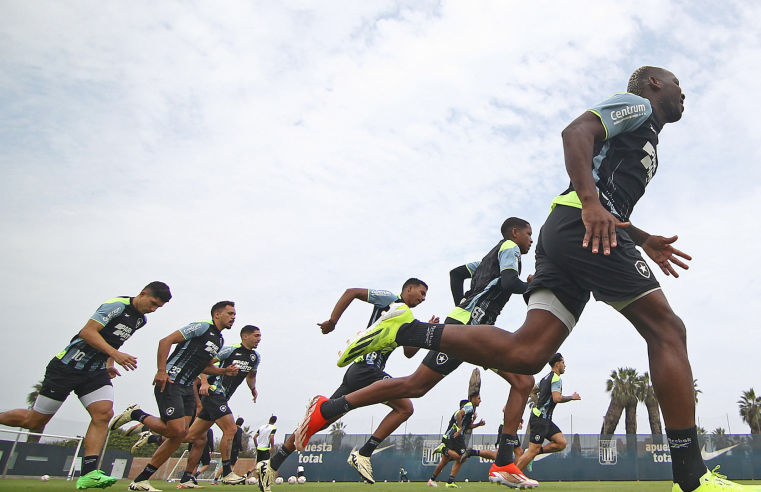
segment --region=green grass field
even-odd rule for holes
[[[433,491],[425,482],[415,482],[411,483],[377,483],[372,486],[355,483],[309,483],[302,485],[294,485],[284,484],[273,487],[273,491],[290,492],[326,492],[330,491],[347,492],[359,491],[378,492]],[[575,491],[591,491],[622,492],[626,491],[645,492],[670,492],[671,482],[649,482],[542,482],[538,490],[570,492]],[[24,480],[8,479],[0,481],[0,491],[43,491],[47,492],[76,490],[74,481],[70,482],[63,480],[55,479],[48,482],[42,482],[38,480]],[[508,491],[512,489],[482,482],[459,483],[459,490],[463,492]],[[175,490],[175,484],[156,480],[151,482],[154,487],[166,491]],[[114,492],[127,490],[128,481],[124,480],[107,489]],[[235,486],[234,490],[242,492],[249,491],[254,492],[259,490],[257,486],[247,485],[243,486]],[[202,482],[208,490],[229,490],[233,487],[221,486],[212,486]],[[436,491],[448,490],[442,481]],[[744,481],[744,484],[761,485],[761,482]],[[94,491],[99,489],[89,489]]]

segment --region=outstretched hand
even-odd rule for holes
[[[625,228],[629,226],[631,222],[621,222],[600,204],[593,206],[589,206],[582,208],[582,220],[585,226],[586,230],[583,240],[583,247],[587,248],[591,242],[593,254],[597,254],[602,244],[603,255],[609,255],[611,247],[616,247],[617,243],[616,228]]]
[[[135,370],[137,367],[137,358],[131,355],[121,352],[117,351],[112,357],[115,363],[120,364],[126,371]]]
[[[672,275],[678,279],[679,275],[674,269],[672,263],[686,270],[690,268],[688,265],[680,260],[677,256],[681,257],[687,260],[692,260],[691,256],[671,246],[678,238],[678,236],[667,238],[660,236],[650,235],[646,241],[641,246],[647,254],[661,269],[665,275]]]
[[[323,334],[327,334],[331,332],[335,329],[335,322],[334,324],[331,320],[327,320],[321,323],[317,323],[317,326],[320,326]]]

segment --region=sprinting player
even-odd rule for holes
[[[215,303],[211,310],[212,320],[194,322],[162,339],[159,343],[157,359],[157,372],[154,378],[154,393],[161,417],[154,417],[141,410],[138,404],[131,405],[111,421],[110,428],[113,430],[131,421],[141,422],[153,432],[160,434],[166,438],[154,453],[148,465],[129,485],[129,490],[146,491],[158,491],[149,484],[149,479],[180,445],[186,437],[189,423],[195,412],[196,405],[193,390],[194,381],[201,372],[214,375],[234,376],[238,371],[237,365],[218,369],[211,362],[223,345],[222,330],[231,328],[235,319],[235,304],[229,300]],[[175,350],[169,355],[170,348],[176,344]],[[204,448],[200,445],[199,452]]]
[[[493,324],[513,293],[524,293],[534,276],[529,275],[526,283],[520,280],[521,255],[528,253],[532,243],[532,229],[528,222],[520,218],[510,217],[504,221],[500,229],[502,238],[481,261],[457,267],[450,272],[451,288],[456,307],[445,319],[445,324]],[[335,400],[328,401],[321,405],[319,412],[310,414],[317,421],[309,426],[309,431],[318,431],[322,419],[328,419],[356,408],[383,402],[395,398],[418,398],[424,395],[444,378],[460,366],[462,362],[441,351],[435,350],[429,352],[417,370],[408,377],[384,380]],[[494,371],[508,382],[511,387],[504,414],[506,425],[500,438],[503,451],[499,457],[500,466],[507,471],[506,479],[514,486],[536,486],[537,482],[528,478],[514,465],[513,448],[520,445],[516,437],[517,427],[534,383],[533,376],[513,374],[499,369]],[[463,286],[465,279],[472,276],[471,289],[464,295]],[[383,323],[390,327],[398,326],[402,322],[394,318]],[[341,361],[349,360],[348,348]]]
[[[245,325],[240,332],[241,343],[223,347],[212,361],[212,364],[218,364],[220,369],[237,367],[237,373],[232,376],[214,376],[208,379],[201,373],[201,387],[199,391],[203,407],[188,430],[186,441],[194,441],[194,446],[189,455],[185,472],[177,488],[196,488],[191,485],[193,471],[201,458],[201,451],[205,445],[207,431],[216,423],[223,433],[220,443],[221,462],[222,466],[218,472],[222,477],[221,481],[225,484],[236,484],[245,482],[245,478],[233,473],[233,467],[238,454],[234,452],[236,437],[241,430],[234,419],[228,402],[241,383],[245,381],[255,401],[257,397],[256,376],[261,357],[256,350],[261,340],[261,331],[257,326]]]
[[[571,181],[570,187],[553,201],[553,208],[541,231],[536,252],[536,276],[526,294],[529,310],[523,326],[514,333],[484,326],[467,328],[421,323],[389,323],[381,329],[365,334],[346,351],[354,355],[392,345],[416,346],[432,350],[440,350],[469,362],[513,372],[535,374],[558,349],[577,322],[592,292],[597,300],[610,304],[631,322],[647,343],[653,386],[662,410],[671,452],[674,492],[710,491],[732,486],[737,490],[753,490],[722,478],[717,472],[709,472],[701,458],[695,421],[693,377],[686,347],[686,327],[671,308],[653,273],[635,246],[640,246],[666,275],[679,276],[674,266],[689,268],[680,258],[691,260],[690,256],[672,247],[677,238],[651,235],[629,223],[631,212],[658,168],[657,147],[659,134],[665,124],[680,121],[684,108],[684,98],[677,78],[668,70],[644,65],[630,76],[627,93],[617,94],[578,117],[562,133],[566,168]],[[498,467],[493,467],[492,479],[503,472]],[[352,350],[359,342],[364,346],[359,352]]]
[[[318,324],[324,335],[333,331],[340,317],[354,299],[359,299],[374,305],[373,313],[370,319],[369,326],[389,318],[414,319],[409,310],[424,302],[428,288],[424,282],[415,278],[410,278],[403,284],[401,297],[388,291],[369,289],[347,289],[336,304],[329,319]],[[413,408],[409,399],[390,399],[384,403],[393,409],[382,421],[368,441],[359,451],[353,450],[347,460],[367,482],[374,483],[370,458],[375,448],[413,413]],[[367,354],[363,357],[355,358],[354,363],[346,370],[341,386],[333,393],[332,398],[337,398],[373,383],[390,377],[384,370],[386,362],[396,346]],[[290,436],[270,460],[257,463],[260,487],[264,492],[268,492],[284,460],[297,449],[303,451],[309,439],[301,439],[300,429],[306,422],[302,422],[296,432]],[[310,401],[310,409],[314,410],[327,398],[320,396]],[[323,420],[319,427],[324,428],[341,417],[339,413],[329,419]],[[405,347],[403,352],[410,359],[418,350]]]
[[[476,409],[481,403],[480,393],[470,394],[468,400],[456,411],[450,419],[448,427],[443,437],[441,450],[442,458],[428,482],[429,486],[437,487],[436,478],[450,461],[455,459],[450,476],[446,484],[446,488],[459,488],[454,481],[462,465],[468,458],[466,454],[466,442],[463,434],[468,430],[485,425],[484,420],[474,424],[476,416]]]
[[[410,482],[410,480],[406,471],[403,467],[400,467],[400,471],[399,480],[400,483],[404,481],[405,480],[408,482]]]
[[[12,427],[20,427],[34,431],[43,427],[51,420],[68,396],[73,390],[90,415],[91,421],[83,441],[84,451],[81,472],[76,484],[77,489],[104,488],[112,485],[118,480],[98,470],[98,460],[108,432],[108,423],[113,415],[114,392],[111,379],[121,375],[113,363],[118,364],[128,371],[137,369],[137,358],[118,350],[124,342],[147,323],[146,315],[154,312],[172,298],[168,285],[155,281],[150,283],[135,297],[124,296],[110,299],[101,305],[69,344],[48,363],[40,392],[32,409],[17,409],[0,413],[0,424]]]
[[[478,450],[470,448],[466,452],[464,458],[475,456],[494,461],[496,458],[498,451],[488,449]],[[497,435],[498,439],[494,446],[498,449],[500,445],[500,436],[502,435],[504,426],[504,419],[498,427]],[[517,461],[523,454],[523,450],[519,444],[514,447],[514,454]],[[516,430],[521,430],[523,425],[523,420],[522,418]],[[502,411],[504,415],[505,409],[503,408]]]
[[[567,442],[562,432],[552,420],[554,409],[557,404],[582,399],[575,391],[571,396],[562,396],[562,381],[560,375],[564,374],[566,366],[561,354],[557,353],[550,359],[549,364],[552,370],[538,383],[539,393],[538,405],[533,408],[529,421],[530,435],[529,447],[517,461],[516,466],[522,470],[539,454],[559,452],[566,448]],[[545,439],[551,441],[548,445],[542,446]]]

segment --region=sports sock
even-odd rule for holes
[[[671,454],[673,479],[674,483],[678,484],[683,492],[691,492],[700,486],[700,477],[706,473],[707,469],[703,461],[700,450],[697,433],[697,428],[694,426],[690,428],[677,430],[670,429],[666,429],[667,436]]]
[[[277,471],[288,456],[294,452],[289,450],[283,445],[280,448],[276,454],[271,458],[270,462],[270,466],[273,471]]]
[[[450,476],[447,483],[452,484],[455,480],[455,476],[450,475]]]
[[[152,434],[154,435],[149,436],[147,442],[150,443],[157,443],[161,442],[163,438],[162,436],[157,434]]]
[[[498,452],[495,461],[496,466],[505,466],[514,462],[514,447],[520,445],[517,436],[504,433],[500,435]]]
[[[324,419],[329,420],[344,414],[355,408],[345,399],[345,395],[338,398],[324,401],[320,407],[320,413]]]
[[[540,454],[544,454],[545,452],[544,448],[542,447],[544,446],[542,446],[537,454],[539,455]]]
[[[359,451],[359,454],[365,457],[371,457],[373,452],[382,441],[382,439],[372,436],[363,446]]]
[[[183,475],[181,479],[181,483],[185,483],[191,481],[192,474],[188,470],[184,471]]]
[[[90,456],[85,456],[82,461],[82,465],[81,469],[80,476],[83,476],[97,469],[97,464],[99,456],[97,455],[92,455]]]
[[[431,476],[430,480],[435,482],[437,477],[437,475],[435,474]]]
[[[141,482],[147,480],[156,472],[158,468],[148,464],[144,469],[134,480],[134,482]]]
[[[226,460],[222,460],[223,470],[223,476],[226,476],[232,472],[231,464],[230,463],[230,459]]]
[[[438,324],[426,323],[415,320],[415,321],[401,325],[397,333],[395,340],[399,346],[407,346],[424,348],[430,350],[440,350],[440,343],[444,328],[444,324]]]
[[[131,412],[130,416],[133,421],[137,421],[142,423],[145,418],[145,417],[149,416],[149,414],[140,409],[136,409]]]

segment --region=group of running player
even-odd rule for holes
[[[663,412],[673,471],[673,492],[757,489],[737,484],[706,468],[701,456],[695,423],[693,376],[686,348],[686,327],[672,309],[637,245],[668,275],[679,277],[674,265],[687,270],[688,255],[672,247],[677,238],[651,235],[631,224],[630,214],[658,169],[657,144],[663,125],[681,120],[685,99],[675,75],[663,68],[643,66],[631,74],[626,93],[619,93],[583,113],[562,132],[565,163],[571,186],[554,199],[536,246],[536,273],[520,281],[521,259],[533,243],[531,226],[524,219],[510,218],[502,225],[502,238],[482,260],[452,270],[452,291],[456,307],[441,325],[436,317],[424,323],[415,319],[410,310],[425,300],[428,285],[414,277],[403,284],[401,296],[373,289],[348,289],[326,321],[318,324],[323,333],[331,333],[348,305],[357,298],[376,306],[368,328],[340,355],[338,366],[349,366],[341,385],[330,398],[315,396],[303,421],[275,455],[257,463],[260,487],[267,492],[284,460],[295,450],[303,451],[311,436],[354,408],[386,402],[392,409],[363,447],[351,453],[348,460],[369,483],[373,482],[370,458],[375,447],[413,413],[410,398],[420,398],[464,361],[493,370],[511,384],[497,453],[488,480],[515,488],[534,488],[537,484],[520,472],[538,452],[554,452],[566,444],[558,438],[542,449],[543,438],[560,434],[551,422],[553,404],[575,398],[560,395],[560,376],[566,366],[557,351],[578,321],[590,295],[612,306],[631,322],[647,343],[653,386]],[[235,425],[227,401],[244,379],[254,397],[260,330],[253,326],[243,327],[240,345],[223,348],[222,331],[231,327],[235,318],[234,302],[224,301],[213,305],[211,321],[193,323],[160,340],[155,395],[161,415],[153,417],[133,404],[111,422],[111,429],[135,420],[166,438],[142,473],[129,485],[130,490],[155,491],[147,480],[182,442],[195,442],[180,488],[197,488],[190,478],[204,444],[206,431],[215,421],[222,430],[223,484],[243,481],[230,468],[229,451]],[[104,303],[67,347],[49,363],[39,398],[32,410],[14,410],[0,414],[0,424],[36,429],[48,421],[73,389],[93,418],[84,441],[85,453],[78,488],[104,487],[116,482],[96,468],[113,410],[113,389],[109,380],[119,374],[114,362],[129,370],[135,369],[135,358],[117,350],[145,321],[145,317],[172,298],[167,285],[153,281],[136,298],[120,297]],[[533,438],[528,450],[515,462],[518,424],[536,375],[549,362],[553,370],[540,384],[539,405],[533,409],[529,427]],[[444,442],[445,456],[458,462],[468,453],[459,438],[481,395],[474,393],[458,412]],[[390,353],[400,345],[409,358],[422,347],[430,352],[411,376],[393,379],[383,371]],[[493,326],[501,310],[513,293],[523,294],[529,308],[524,324],[513,333]],[[212,376],[201,384],[203,408],[191,426],[194,380]],[[463,280],[471,278],[470,291],[463,292]]]

